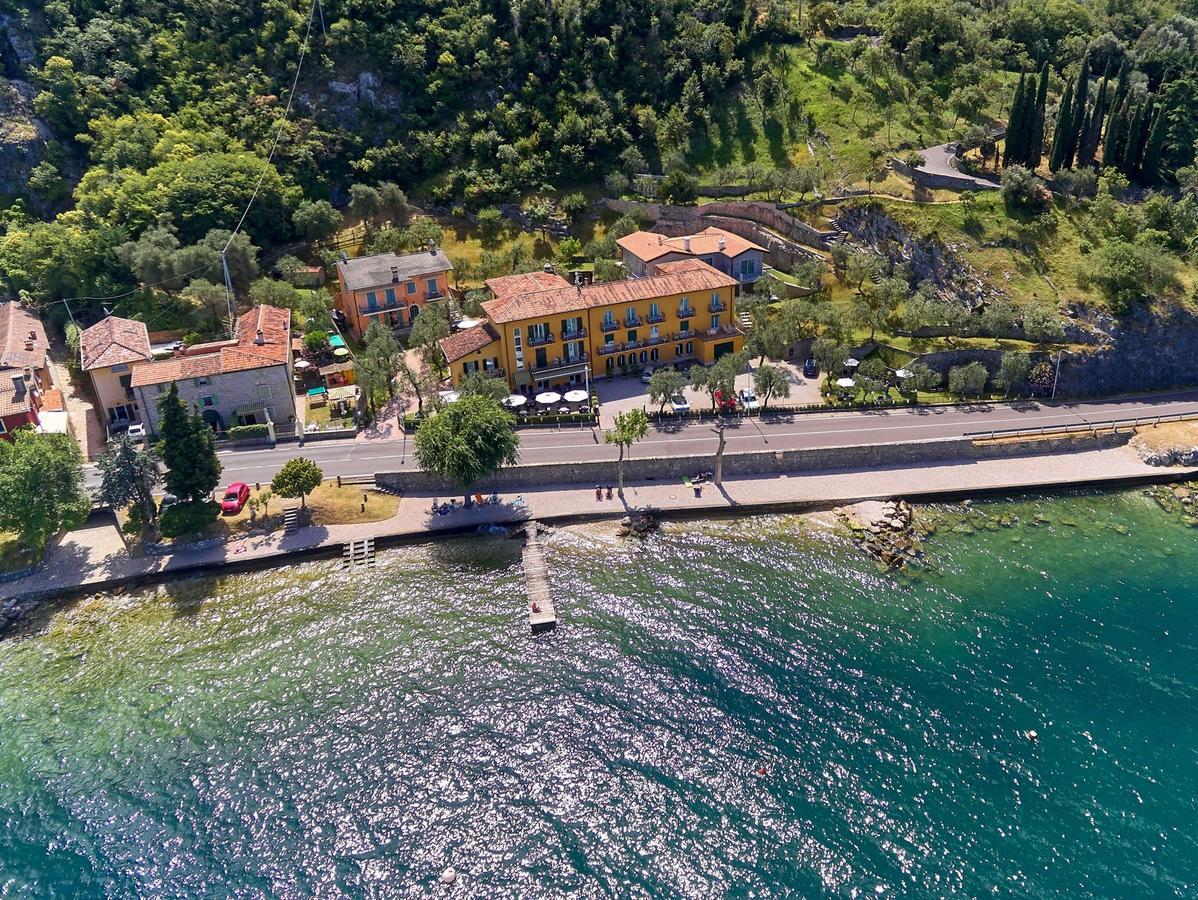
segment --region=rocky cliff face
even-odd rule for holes
[[[935,285],[941,297],[972,309],[993,300],[1006,299],[1004,292],[982,279],[969,264],[958,257],[953,247],[940,242],[915,237],[874,203],[842,207],[834,221],[835,225],[855,243],[875,251],[894,265],[905,264],[911,270],[913,286],[925,282]]]
[[[1093,323],[1105,333],[1107,341],[1102,347],[1083,355],[1065,355],[1062,360],[1058,395],[1079,397],[1164,390],[1198,385],[1198,316],[1187,310],[1169,307],[1155,310],[1141,310],[1135,315],[1119,320],[1104,316],[1094,318]]]
[[[33,115],[32,107],[33,87],[27,83],[0,78],[0,194],[16,195],[24,193],[30,171],[42,158],[50,132],[47,126]]]

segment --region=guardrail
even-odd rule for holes
[[[1178,413],[1165,415],[1129,417],[1095,422],[1071,423],[1060,425],[1047,425],[1035,428],[990,430],[964,433],[963,437],[985,440],[1016,437],[1034,437],[1058,434],[1079,434],[1084,433],[1095,434],[1101,431],[1117,432],[1121,426],[1127,426],[1131,431],[1141,426],[1156,426],[1162,423],[1176,421],[1198,420],[1198,413]]]

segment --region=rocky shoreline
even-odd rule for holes
[[[907,501],[899,499],[882,502],[872,501],[834,509],[834,513],[852,532],[854,543],[888,569],[902,569],[922,556],[922,552],[916,526],[914,509]]]

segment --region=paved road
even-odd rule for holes
[[[956,165],[958,142],[947,143],[919,150],[925,162],[919,168],[923,171],[939,176],[967,181],[981,189],[994,189],[1000,187],[995,181],[971,175],[961,171]]]
[[[808,414],[759,423],[748,419],[727,430],[727,451],[779,450],[949,438],[995,430],[1103,423],[1118,419],[1198,413],[1198,390],[1153,395],[1054,405],[1037,403],[1003,404],[876,411]],[[410,442],[394,441],[310,443],[301,448],[287,443],[275,449],[222,451],[220,456],[224,469],[221,482],[243,480],[251,483],[268,481],[287,458],[300,455],[319,463],[327,477],[358,475],[415,468]],[[521,431],[521,462],[528,464],[615,458],[615,448],[603,444],[599,430],[570,428],[566,430]],[[714,453],[716,440],[709,424],[694,424],[666,430],[655,429],[632,449],[633,456],[674,456]]]

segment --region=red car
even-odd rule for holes
[[[725,395],[723,391],[717,390],[715,393],[715,399],[718,410],[722,413],[735,413],[737,406],[737,401],[734,394]]]
[[[248,501],[250,492],[247,484],[243,482],[234,482],[228,486],[221,503],[221,509],[224,514],[234,515],[240,512]]]

